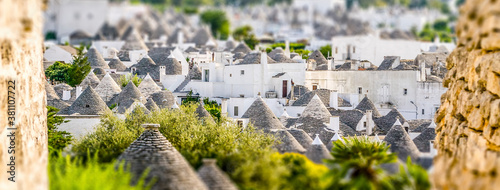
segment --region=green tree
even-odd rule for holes
[[[273,155],[273,159],[281,160],[283,165],[288,168],[287,173],[283,175],[282,180],[288,183],[283,183],[280,189],[325,189],[327,184],[331,181],[323,176],[328,172],[328,168],[324,165],[315,163],[310,160],[305,156],[297,153],[291,153],[279,154],[277,153]]]
[[[255,46],[259,44],[260,42],[253,33],[252,35],[251,33],[251,35],[245,38],[244,38],[243,42],[244,41],[250,49],[255,49]]]
[[[67,84],[74,87],[75,86],[80,84],[90,71],[91,69],[90,63],[88,61],[88,57],[85,56],[83,52],[84,48],[84,46],[79,47],[81,48],[77,48],[78,53],[77,54],[77,55],[73,57],[73,61],[69,69],[67,70],[66,81]]]
[[[56,107],[47,106],[47,118],[48,138],[48,142],[49,152],[59,151],[63,150],[66,146],[70,144],[72,140],[72,136],[69,132],[63,131],[58,130],[57,128],[60,124],[68,122],[69,121],[63,119],[65,118],[60,116],[56,116],[56,115],[59,110],[60,109],[54,108]]]
[[[142,81],[144,79],[139,78],[136,73],[132,78],[132,74],[130,73],[129,73],[125,75],[120,75],[120,83],[122,87],[124,87],[131,81],[133,82],[136,87],[138,87]]]
[[[225,12],[221,10],[207,10],[202,13],[201,12],[200,18],[202,22],[209,25],[211,29],[212,34],[219,37],[224,40],[228,38],[229,34],[230,23],[226,16]]]
[[[323,54],[324,57],[329,58],[327,57],[332,55],[332,49],[331,45],[326,45],[321,47],[320,47],[319,51]]]
[[[56,61],[55,63],[50,66],[45,70],[45,76],[51,80],[51,81],[66,82],[68,71],[71,66],[70,64],[67,64],[63,62]]]
[[[233,38],[238,41],[240,41],[244,39],[249,37],[253,30],[251,26],[247,25],[244,26],[236,28],[233,32]]]

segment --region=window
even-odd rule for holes
[[[205,73],[204,77],[204,81],[206,82],[209,82],[209,70],[204,70],[204,75]]]
[[[353,53],[356,53],[356,47],[354,45],[353,49]]]
[[[319,87],[318,86],[317,84],[313,84],[312,89],[315,90]]]
[[[232,77],[232,74],[228,75],[231,77]]]
[[[362,87],[358,87],[358,94],[362,94]]]
[[[87,105],[84,107],[88,108],[91,106]]]
[[[234,116],[238,116],[238,106],[234,106]]]
[[[426,114],[425,113],[425,109],[422,109],[422,115]]]
[[[366,129],[367,125],[367,122],[363,122],[363,125]]]
[[[404,91],[404,95],[407,95],[408,91],[405,87]]]
[[[335,47],[335,54],[338,54],[338,47]]]
[[[244,75],[245,73],[244,69],[243,71],[242,69],[240,72],[241,75]]]

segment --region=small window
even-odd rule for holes
[[[317,84],[313,84],[312,89],[315,90],[317,89]]]
[[[240,72],[241,75],[244,75],[245,73],[244,69],[243,71],[242,69]]]
[[[88,108],[91,106],[87,105],[84,107]]]
[[[404,95],[407,95],[408,91],[405,87],[404,91]]]
[[[426,114],[425,113],[425,109],[422,109],[422,115]]]
[[[366,129],[367,125],[367,122],[363,122],[363,125]]]
[[[232,77],[232,74],[230,74],[230,77]]]
[[[205,73],[204,77],[204,81],[206,82],[209,82],[209,70],[204,70],[204,75]]]
[[[356,47],[353,47],[353,53],[356,53]]]
[[[234,116],[238,116],[238,106],[234,106]]]
[[[362,87],[358,87],[358,94],[362,94]]]
[[[338,54],[338,47],[335,47],[335,54]]]

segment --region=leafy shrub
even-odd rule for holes
[[[227,17],[225,12],[221,10],[217,10],[213,9],[215,10],[207,10],[201,13],[200,18],[201,22],[202,22],[210,26],[212,34],[219,37],[224,40],[228,38],[229,34],[230,23]]]
[[[68,70],[71,66],[72,65],[62,62],[57,61],[55,62],[45,70],[45,76],[51,80],[52,81],[66,82],[67,74],[68,74]]]
[[[71,160],[69,156],[63,156],[59,154],[58,156],[53,156],[49,158],[49,164],[48,169],[50,189],[56,190],[71,189],[76,190],[80,189],[84,190],[93,189],[128,189],[132,190],[139,189],[150,189],[153,183],[150,183],[145,186],[144,180],[145,174],[140,178],[135,186],[131,186],[132,174],[126,171],[124,166],[118,167],[113,163],[101,163],[97,162],[97,158],[92,157],[84,163],[79,159]]]
[[[125,75],[121,75],[120,78],[120,83],[122,87],[125,87],[131,80],[135,85],[137,87],[138,87],[142,81],[144,79],[139,78],[136,73],[132,78],[132,74],[130,73],[129,73]]]

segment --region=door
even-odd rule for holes
[[[287,89],[287,84],[288,84],[287,80],[283,80],[282,89],[282,97],[285,98],[287,97],[288,90]]]

